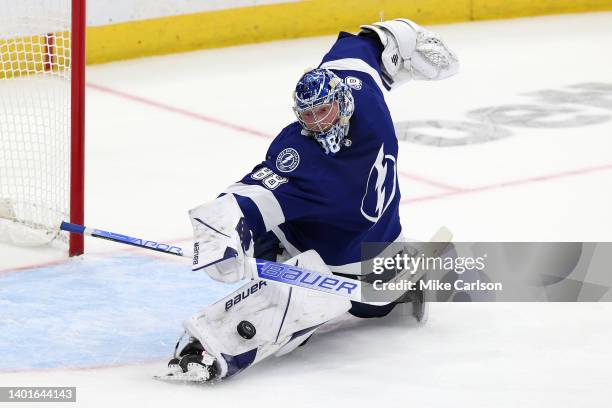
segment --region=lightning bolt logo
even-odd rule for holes
[[[287,164],[293,160],[294,160],[294,159],[293,155],[289,155],[284,159],[282,160],[282,164]]]
[[[381,216],[384,210],[385,198],[385,183],[387,172],[387,166],[384,162],[384,152],[382,147],[372,168],[376,170],[377,176],[375,186],[377,201],[375,210],[378,218]]]
[[[365,193],[362,199],[361,210],[362,215],[371,222],[377,222],[391,203],[395,195],[396,185],[396,179],[395,158],[391,155],[385,155],[384,150],[384,143],[380,149],[370,171]],[[374,208],[374,214],[369,213],[365,208],[366,198],[373,195],[376,197],[376,204]],[[390,172],[392,172],[392,187],[386,183]],[[387,196],[388,188],[391,187],[391,193]]]

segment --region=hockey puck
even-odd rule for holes
[[[239,335],[245,339],[250,339],[254,337],[256,333],[256,330],[254,325],[248,321],[241,321],[237,326],[237,331]]]

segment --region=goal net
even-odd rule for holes
[[[71,254],[82,253],[82,240],[77,240],[60,231],[59,226],[62,221],[82,222],[83,130],[83,48],[84,22],[82,4],[85,0],[0,0],[0,241],[20,245],[42,245],[55,241],[70,245]]]

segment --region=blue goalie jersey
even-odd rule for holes
[[[400,192],[397,176],[398,144],[390,114],[384,99],[380,64],[381,44],[376,40],[342,32],[332,48],[324,57],[320,67],[330,69],[351,88],[355,103],[355,110],[351,118],[347,144],[334,156],[328,156],[314,139],[303,134],[301,125],[297,121],[284,128],[272,142],[263,161],[239,182],[229,187],[225,192],[234,194],[255,239],[274,235],[291,256],[310,249],[316,250],[334,273],[360,274],[361,244],[365,242],[390,242],[401,240],[401,227],[399,213]]]

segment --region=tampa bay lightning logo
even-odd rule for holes
[[[295,149],[291,148],[286,148],[279,153],[276,160],[276,166],[279,171],[284,172],[290,172],[294,170],[298,167],[300,160],[299,153]]]
[[[397,179],[396,160],[394,156],[389,154],[384,154],[384,144],[382,144],[376,159],[370,171],[364,195],[362,199],[361,208],[362,215],[368,220],[375,223],[380,219],[395,197],[396,191]]]

